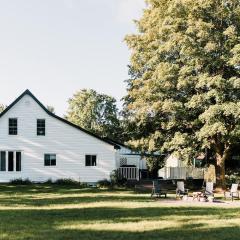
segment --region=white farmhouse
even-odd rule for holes
[[[0,114],[0,182],[8,182],[13,179],[21,178],[23,179],[27,178],[36,182],[42,182],[50,179],[55,180],[63,178],[69,178],[82,182],[95,183],[100,180],[105,179],[109,179],[113,170],[120,169],[121,165],[120,161],[123,159],[123,155],[128,159],[134,159],[135,162],[129,167],[127,163],[123,167],[127,168],[126,178],[133,179],[139,179],[139,170],[146,167],[140,165],[141,158],[138,154],[133,158],[129,149],[124,153],[124,146],[108,139],[104,139],[77,126],[59,117],[47,110],[39,100],[28,90],[21,95]],[[135,168],[136,175],[132,175],[132,168]]]

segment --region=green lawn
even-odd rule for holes
[[[190,239],[199,240],[205,239],[210,240],[215,239],[219,240],[226,239],[240,239],[240,208],[228,208],[196,206],[173,206],[163,203],[161,199],[157,201],[149,199],[149,194],[139,194],[129,191],[113,191],[93,189],[79,189],[75,187],[69,187],[45,185],[22,186],[0,185],[0,240],[11,239],[17,240],[20,239],[58,239],[111,240],[115,239],[120,240],[137,239],[145,240],[154,239],[175,240]]]

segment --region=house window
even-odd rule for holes
[[[17,126],[18,128],[17,124],[18,126],[17,122],[17,118],[9,118],[9,135],[17,135],[18,132],[17,129],[18,131]]]
[[[5,151],[1,151],[0,154],[0,171],[6,171],[6,152]]]
[[[85,155],[85,166],[96,166],[96,162],[97,156],[95,155]]]
[[[21,171],[21,152],[16,152],[16,171]]]
[[[12,172],[17,171],[21,171],[21,156],[22,152],[18,151],[0,151],[0,171],[7,171]]]
[[[12,152],[8,152],[8,171],[14,171],[14,152],[10,151]]]
[[[56,166],[56,154],[45,154],[44,157],[44,165],[47,166]]]
[[[37,119],[37,135],[40,136],[45,136],[45,119]]]

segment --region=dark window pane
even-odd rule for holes
[[[21,171],[21,152],[16,152],[16,171]]]
[[[13,171],[14,169],[14,158],[13,160],[14,153],[12,152],[8,152],[8,171]]]
[[[51,166],[56,166],[56,159],[52,159],[51,162]]]
[[[85,166],[96,166],[96,155],[85,155]]]
[[[44,157],[44,165],[47,166],[56,166],[56,154],[45,154]]]
[[[44,136],[45,134],[45,119],[37,119],[37,135]]]
[[[0,171],[6,171],[6,152],[4,151],[2,151],[0,155],[0,161],[1,159],[0,167]]]
[[[93,155],[92,158],[92,166],[96,166],[96,155]]]
[[[86,155],[85,158],[85,166],[91,166],[91,155]]]
[[[44,165],[46,166],[50,166],[50,160],[45,159]]]
[[[45,159],[49,161],[50,161],[50,154],[45,154]]]
[[[10,118],[9,121],[9,135],[17,135],[17,118]]]

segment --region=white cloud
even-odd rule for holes
[[[139,19],[141,17],[143,8],[146,6],[145,1],[146,0],[118,0],[117,3],[117,14],[116,16],[118,21],[125,23],[127,23],[131,22],[135,19]]]

